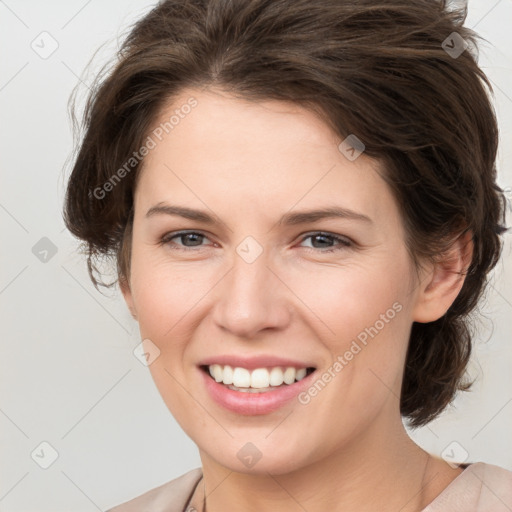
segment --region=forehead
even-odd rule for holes
[[[242,208],[267,212],[276,207],[281,211],[289,209],[299,202],[301,206],[318,206],[319,201],[339,203],[348,208],[363,210],[368,215],[377,217],[394,205],[390,192],[381,177],[378,163],[362,154],[354,162],[347,159],[338,147],[342,140],[313,112],[293,103],[280,101],[251,101],[231,96],[225,92],[188,89],[183,91],[160,111],[153,124],[152,136],[156,145],[145,158],[136,193],[136,201],[144,208],[155,202],[178,198],[201,207],[201,200],[219,204],[228,201]]]

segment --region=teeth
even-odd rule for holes
[[[273,368],[270,373],[270,377],[269,384],[272,386],[280,386],[284,381],[284,377],[283,372],[281,368],[277,367],[278,368]]]
[[[302,368],[298,370],[297,370],[295,378],[298,381],[302,380],[306,375],[307,374],[307,370],[306,368]]]
[[[250,378],[250,387],[255,388],[265,388],[269,387],[269,374],[268,370],[264,368],[259,368],[261,369],[256,369],[251,373]],[[244,386],[237,386],[238,387],[246,387]]]
[[[227,365],[225,365],[223,371],[223,376],[222,380],[224,384],[228,385],[233,384],[233,376],[234,372],[232,367]]]
[[[289,385],[295,382],[296,370],[292,367],[287,367],[284,373],[284,382]]]
[[[216,381],[217,382],[221,382],[223,379],[223,370],[221,366],[216,364],[211,366],[210,366],[209,370],[211,375]]]
[[[297,369],[293,367],[288,367],[284,368],[278,367],[274,367],[270,369],[264,368],[255,369],[251,371],[241,367],[232,367],[228,365],[224,366],[217,364],[213,364],[208,367],[210,374],[216,382],[220,382],[232,388],[260,389],[281,386],[283,383],[289,385],[301,380],[306,376],[307,372],[306,368]]]
[[[251,381],[251,375],[248,370],[244,368],[236,367],[233,371],[233,385],[237,387],[250,387]]]

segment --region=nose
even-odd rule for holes
[[[273,329],[278,330],[286,328],[290,321],[291,315],[291,303],[287,297],[288,289],[280,279],[277,272],[271,268],[267,255],[264,251],[253,262],[248,262],[238,254],[234,254],[233,265],[217,287],[216,301],[213,312],[214,321],[220,329],[238,338],[251,339],[258,337],[261,331]]]

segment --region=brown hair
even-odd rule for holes
[[[407,246],[416,264],[423,258],[436,260],[458,236],[470,230],[475,250],[461,291],[443,318],[429,323],[413,323],[404,373],[400,410],[414,428],[432,421],[453,399],[457,390],[470,388],[463,378],[471,351],[470,316],[484,290],[487,275],[501,255],[505,218],[505,197],[496,183],[497,124],[488,93],[493,88],[475,61],[477,34],[464,26],[466,10],[449,10],[445,1],[429,0],[232,0],[164,0],[133,26],[118,54],[118,61],[111,71],[98,77],[87,101],[83,124],[84,132],[68,185],[64,213],[67,229],[85,243],[89,273],[95,286],[113,286],[102,282],[98,262],[103,256],[116,262],[118,280],[128,279],[134,191],[141,163],[133,161],[127,170],[126,163],[143,143],[161,107],[187,87],[216,87],[245,99],[291,101],[318,112],[342,139],[352,133],[365,144],[365,154],[381,162],[404,219]],[[105,185],[123,165],[126,172],[106,191]],[[453,53],[465,40],[474,49]]]

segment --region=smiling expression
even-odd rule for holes
[[[248,102],[221,92],[185,90],[160,115],[155,125],[168,118],[173,109],[194,95],[198,105],[147,155],[136,189],[129,286],[122,291],[139,324],[142,339],[149,339],[161,352],[149,368],[166,406],[203,453],[226,467],[247,472],[238,454],[249,441],[263,454],[254,471],[284,472],[315,462],[335,450],[344,450],[367,432],[399,417],[400,386],[416,296],[413,266],[404,242],[404,228],[394,197],[379,173],[378,164],[363,153],[352,162],[337,148],[341,141],[314,113],[283,101]],[[310,397],[308,403],[298,400],[299,393]],[[383,319],[390,307],[397,314]],[[365,345],[360,333],[367,332]]]

